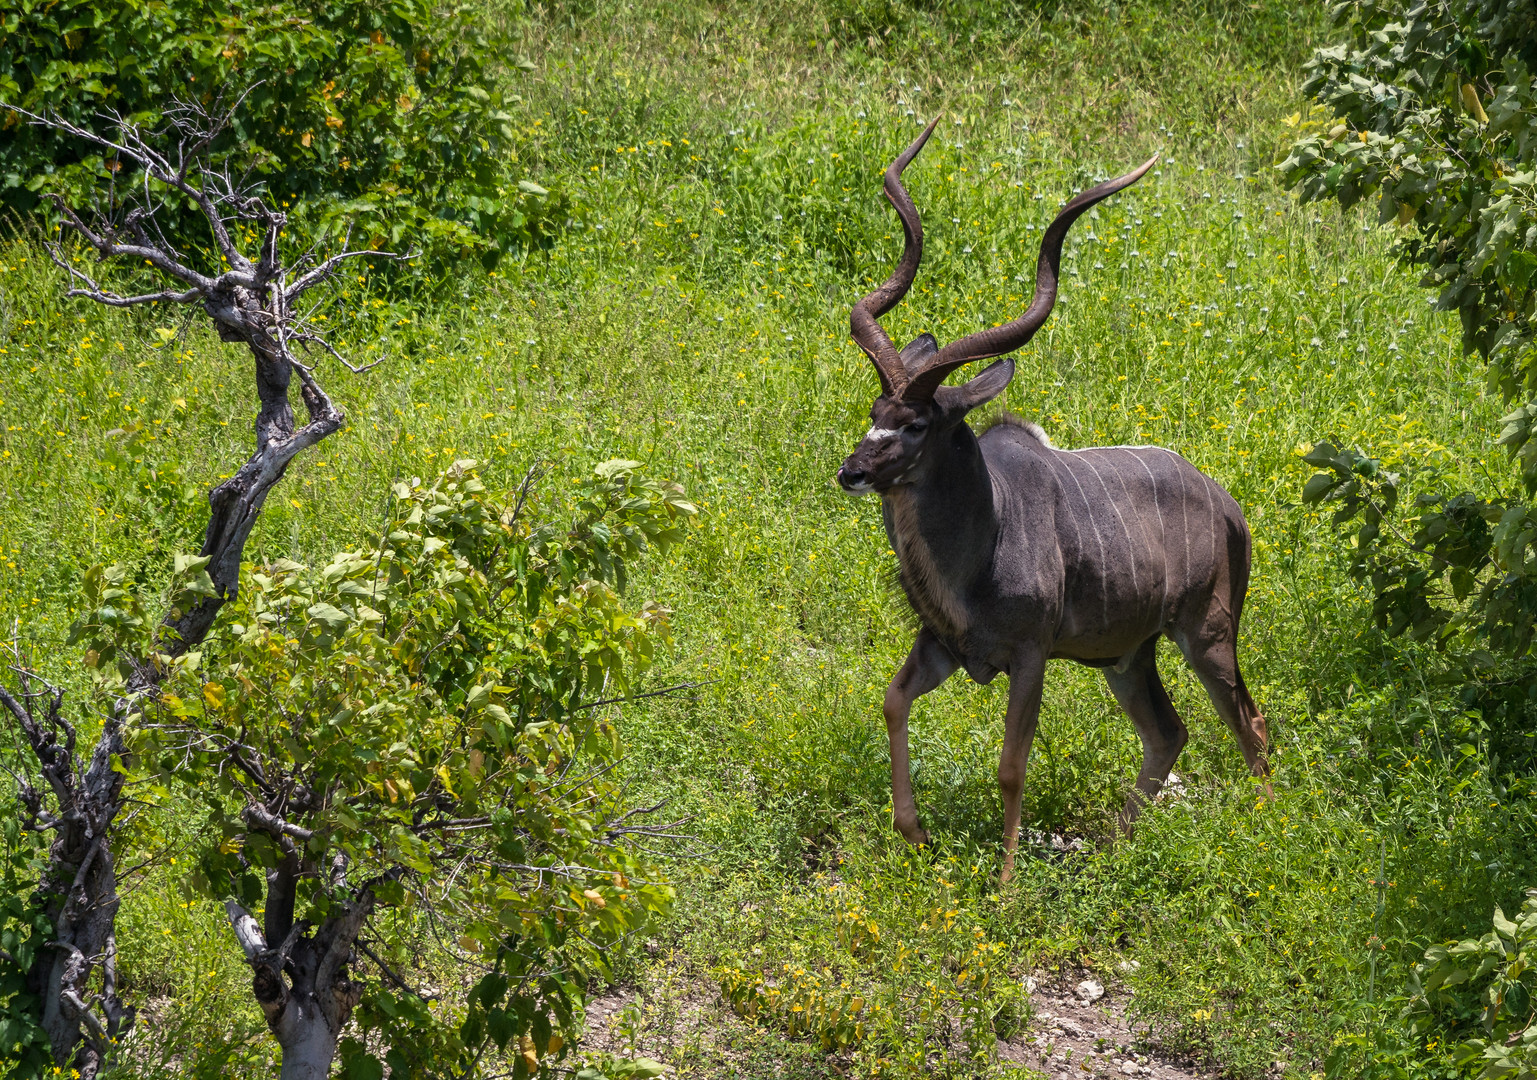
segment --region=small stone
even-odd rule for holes
[[[1085,979],[1076,986],[1075,991],[1078,997],[1089,1003],[1099,1000],[1104,994],[1104,986],[1094,979]]]
[[[1140,968],[1139,962],[1134,960],[1123,960],[1117,966],[1118,973],[1124,976],[1128,976],[1137,972]]]
[[[1032,976],[1026,976],[1022,981],[1022,987],[1027,995],[1033,995],[1039,985],[1037,979]]]
[[[1142,1070],[1140,1066],[1130,1060],[1122,1064],[1121,1071],[1123,1075],[1132,1076],[1138,1075]]]

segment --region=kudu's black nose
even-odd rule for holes
[[[837,478],[841,485],[846,487],[862,485],[867,479],[868,475],[864,470],[850,469],[845,466],[838,469]]]

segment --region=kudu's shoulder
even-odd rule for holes
[[[1047,480],[1052,474],[1050,456],[1054,451],[1051,440],[1039,425],[1005,412],[987,423],[978,435],[978,443],[989,470],[996,475],[1018,476],[1022,479]]]

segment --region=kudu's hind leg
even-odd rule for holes
[[[912,791],[909,759],[908,722],[913,701],[941,684],[959,667],[953,657],[928,630],[920,631],[905,662],[889,685],[885,695],[883,711],[887,726],[891,758],[893,819],[894,827],[913,845],[927,844],[927,832],[920,827]]]
[[[1121,831],[1129,835],[1134,821],[1144,804],[1152,801],[1162,788],[1188,737],[1188,731],[1162,684],[1156,665],[1157,635],[1139,647],[1130,665],[1123,671],[1106,667],[1105,676],[1113,694],[1136,728],[1143,747],[1142,765],[1134,789],[1128,796],[1119,820]]]
[[[1251,772],[1256,778],[1269,776],[1267,730],[1265,720],[1249,693],[1238,665],[1236,653],[1236,627],[1234,632],[1183,642],[1186,657],[1209,695],[1216,710],[1236,737]]]
[[[1240,619],[1246,595],[1250,568],[1250,538],[1246,527],[1235,525],[1228,535],[1228,573],[1216,581],[1216,588],[1197,627],[1173,635],[1205,688],[1215,708],[1236,737],[1252,776],[1269,777],[1267,724],[1248,691],[1238,664],[1237,643]],[[1267,797],[1271,793],[1268,781],[1264,786]]]

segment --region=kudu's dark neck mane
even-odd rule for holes
[[[909,600],[924,624],[945,639],[958,643],[965,635],[969,622],[966,599],[975,581],[991,566],[998,529],[993,499],[992,482],[976,436],[964,422],[925,451],[925,457],[914,470],[913,482],[893,489],[883,496],[883,510],[890,538],[901,565],[901,581]]]

